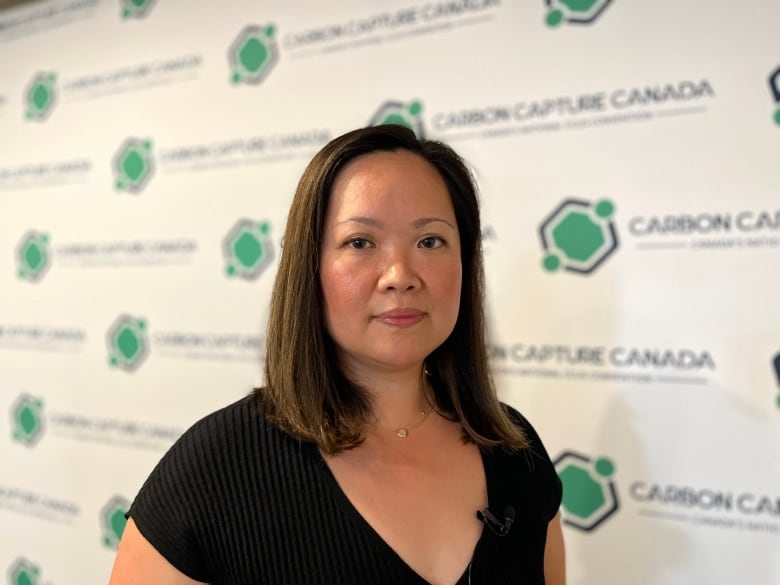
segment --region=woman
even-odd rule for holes
[[[565,581],[562,537],[558,512],[562,488],[538,436],[521,414],[498,403],[488,369],[484,336],[483,278],[478,205],[471,175],[459,157],[446,145],[420,139],[400,126],[382,126],[353,131],[332,141],[316,155],[303,174],[290,211],[268,325],[265,388],[197,423],[171,448],[144,485],[131,508],[110,584],[330,584],[509,583],[562,585]]]

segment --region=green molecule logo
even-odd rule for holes
[[[18,274],[19,278],[32,282],[36,282],[42,279],[50,264],[49,238],[47,234],[35,231],[28,231],[22,238],[17,247],[15,256],[17,260]]]
[[[594,461],[583,455],[572,452],[564,452],[553,463],[563,486],[562,519],[565,524],[587,532],[592,531],[617,511],[619,507],[615,483],[612,479],[615,469],[613,462],[606,458],[599,458]]]
[[[279,52],[276,40],[276,27],[272,24],[264,26],[248,26],[244,28],[229,48],[228,57],[231,73],[231,83],[236,84],[244,83],[256,85],[261,83],[275,66],[279,58]]]
[[[38,566],[23,558],[19,558],[9,567],[8,576],[10,585],[40,585],[40,570]]]
[[[56,100],[56,74],[52,73],[38,73],[31,81],[24,92],[25,110],[26,119],[30,120],[43,121],[49,114]]]
[[[549,272],[555,272],[562,268],[580,274],[590,274],[618,248],[616,228],[612,219],[615,209],[614,204],[608,200],[601,200],[593,204],[587,201],[568,199],[556,208],[540,226],[540,237],[545,254],[542,263],[545,270]]]
[[[119,544],[127,522],[125,515],[130,507],[130,502],[125,498],[120,496],[116,496],[107,502],[100,512],[100,519],[103,532],[103,545],[109,548],[116,550]]]
[[[778,386],[780,386],[780,351],[774,356],[773,363],[774,369],[776,377],[778,382]],[[780,394],[778,394],[776,400],[777,407],[780,408]]]
[[[423,104],[419,101],[413,101],[406,103],[395,101],[388,101],[383,103],[370,120],[368,126],[374,126],[388,124],[403,126],[413,131],[418,138],[424,138],[424,132],[421,114],[422,114]]]
[[[154,173],[154,162],[152,152],[152,141],[130,138],[121,145],[115,156],[112,163],[115,181],[115,188],[120,191],[125,191],[136,194],[142,191]]]
[[[225,237],[222,244],[223,254],[226,264],[226,273],[228,277],[237,277],[247,280],[256,280],[274,260],[274,250],[270,235],[271,225],[266,221],[259,222],[247,219],[241,219],[233,226]]]
[[[611,0],[545,0],[548,11],[545,20],[546,24],[550,27],[559,27],[562,23],[579,24],[589,24],[597,20],[611,2]]]
[[[775,104],[774,121],[776,124],[780,126],[780,66],[769,76],[769,84]]]
[[[43,403],[41,399],[37,398],[25,393],[19,396],[11,408],[12,432],[12,436],[13,440],[29,447],[34,446],[43,434],[44,428]]]
[[[146,16],[150,10],[155,0],[120,0],[123,19],[134,18],[142,18]]]
[[[109,329],[107,335],[107,342],[109,354],[109,365],[130,372],[136,370],[148,355],[148,342],[146,334],[147,325],[145,320],[122,314]]]

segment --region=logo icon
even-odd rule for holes
[[[545,255],[543,259],[543,269],[553,273],[562,267],[570,271],[582,274],[588,274],[592,272],[618,248],[618,241],[615,225],[611,219],[615,211],[614,204],[608,200],[601,200],[593,204],[585,200],[566,199],[544,221],[540,227],[540,236]]]
[[[49,114],[56,100],[56,90],[55,86],[56,78],[56,74],[52,73],[37,73],[25,90],[24,95],[26,110],[26,119],[33,120],[43,121]]]
[[[9,581],[10,585],[39,585],[40,570],[38,566],[23,558],[19,558],[10,566],[8,573]]]
[[[148,140],[142,140],[134,138],[129,138],[120,147],[113,159],[113,166],[116,190],[138,193],[142,191],[154,172],[154,163],[152,153],[152,142]]]
[[[272,23],[263,27],[257,26],[248,26],[244,28],[230,47],[228,57],[231,70],[231,83],[236,84],[242,83],[253,84],[259,84],[264,80],[276,64],[279,57],[279,52],[275,37],[277,31]]]
[[[563,486],[562,517],[565,524],[587,532],[592,531],[618,510],[618,501],[615,484],[612,479],[615,469],[613,462],[606,458],[600,458],[594,461],[587,457],[577,453],[568,451],[561,454],[553,463]]]
[[[777,108],[774,114],[774,120],[776,124],[780,125],[780,66],[769,76],[769,85]]]
[[[43,403],[41,399],[32,396],[25,393],[19,396],[11,408],[12,434],[13,439],[18,442],[30,447],[34,446],[42,435],[44,428]]]
[[[233,226],[223,240],[223,253],[226,263],[226,274],[230,277],[239,277],[246,280],[255,280],[269,266],[274,257],[273,244],[270,237],[270,224],[266,221],[261,222],[245,219],[241,219]]]
[[[18,266],[18,276],[23,279],[33,282],[40,280],[46,272],[50,263],[50,253],[48,245],[49,239],[47,234],[35,231],[28,231],[22,238],[16,249],[16,255]]]
[[[156,0],[120,0],[122,8],[122,18],[144,18],[150,10],[155,1]]]
[[[125,515],[130,507],[130,502],[126,499],[120,496],[116,496],[109,500],[102,509],[100,515],[103,532],[103,544],[107,547],[116,550],[119,544],[127,522]]]
[[[395,101],[388,101],[383,103],[370,120],[368,126],[374,126],[388,124],[403,126],[413,131],[418,138],[424,138],[424,132],[421,114],[422,114],[423,104],[419,101],[413,101],[406,103]]]
[[[779,388],[780,386],[780,352],[775,355],[773,362],[774,368],[778,383]],[[780,409],[780,394],[778,394],[777,399],[777,405]]]
[[[556,27],[565,22],[573,24],[589,24],[595,21],[600,16],[612,0],[544,0],[548,10],[546,17],[546,24],[551,27]]]
[[[148,355],[148,341],[146,335],[146,320],[138,319],[128,315],[121,315],[109,329],[107,335],[107,342],[109,353],[109,362],[111,366],[130,372],[136,370]]]

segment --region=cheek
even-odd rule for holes
[[[451,263],[441,268],[437,273],[436,283],[437,299],[441,306],[446,307],[457,315],[459,307],[462,283],[462,268],[459,260]]]
[[[458,263],[453,271],[452,279],[458,283],[454,286],[452,286],[452,296],[453,302],[456,308],[456,313],[458,312],[460,303],[462,284],[462,268],[460,263]]]
[[[361,280],[353,267],[342,266],[336,261],[321,269],[321,284],[323,293],[326,315],[334,315],[354,311],[355,305],[362,297]]]

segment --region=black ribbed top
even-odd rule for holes
[[[175,443],[147,479],[129,512],[141,533],[172,565],[193,579],[217,585],[412,584],[426,583],[384,542],[350,503],[314,445],[298,442],[260,416],[254,397],[249,396],[200,420]],[[509,534],[501,538],[484,528],[470,567],[458,583],[543,585],[543,558],[547,524],[557,511],[561,501],[561,484],[536,433],[524,418],[512,410],[513,418],[525,429],[532,447],[513,455],[499,449],[483,456],[491,509],[499,513],[506,506],[514,506],[517,517]]]

